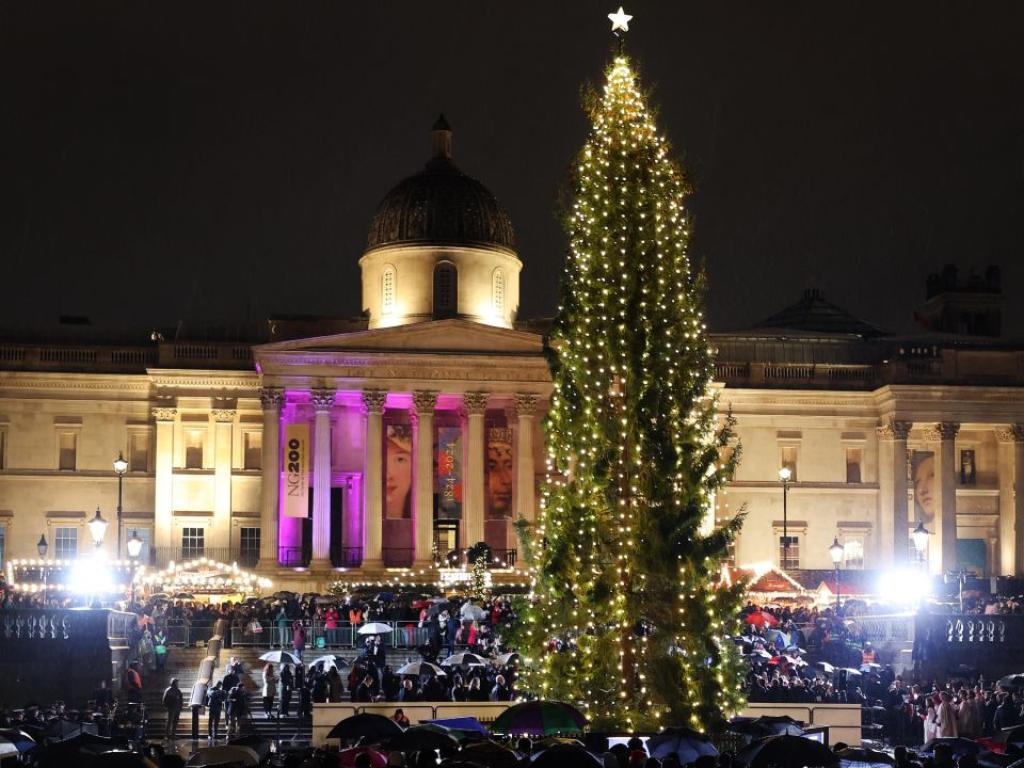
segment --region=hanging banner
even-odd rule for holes
[[[934,452],[915,450],[910,453],[910,478],[913,490],[914,504],[914,515],[910,522],[920,522],[929,527],[933,522],[935,517],[936,464]]]
[[[437,433],[435,491],[438,498],[438,519],[460,519],[462,510],[462,460],[461,431],[460,427],[438,427]]]
[[[411,426],[403,423],[388,423],[386,427],[385,452],[385,519],[411,519],[412,461],[413,440]]]
[[[283,490],[284,498],[283,513],[284,517],[303,518],[308,517],[309,501],[309,475],[310,431],[308,423],[295,423],[285,425],[284,473],[285,477]]]
[[[487,432],[487,448],[485,468],[486,496],[486,519],[499,519],[512,517],[512,507],[514,480],[514,469],[512,431],[509,427],[490,427]]]

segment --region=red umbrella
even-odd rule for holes
[[[356,757],[360,754],[367,754],[370,758],[372,768],[386,768],[388,761],[386,756],[378,751],[363,747],[357,747],[339,752],[337,756],[339,768],[355,768]]]
[[[746,623],[759,627],[769,626],[773,626],[778,623],[777,619],[771,614],[760,611],[754,611],[746,616],[745,619]]]

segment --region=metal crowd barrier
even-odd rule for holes
[[[303,621],[307,633],[306,644],[308,648],[360,648],[364,644],[366,637],[358,633],[359,625],[353,625],[347,622],[340,622],[336,628],[328,629],[322,621]],[[247,627],[232,626],[230,635],[232,647],[259,647],[290,648],[292,641],[292,624],[290,622],[282,637],[281,631],[275,623],[262,624],[262,632],[254,633]],[[412,649],[427,642],[429,629],[418,626],[418,621],[410,620],[376,622],[386,624],[391,628],[390,632],[382,636],[386,645],[393,648],[407,648]]]

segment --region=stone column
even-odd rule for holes
[[[311,402],[315,413],[313,462],[313,516],[312,553],[311,568],[330,568],[330,550],[331,538],[330,515],[331,467],[331,418],[335,397],[335,390],[315,389],[311,391]]]
[[[517,426],[516,486],[515,490],[517,517],[533,523],[535,517],[535,476],[533,442],[534,419],[536,411],[537,397],[533,394],[520,393],[515,395],[514,407]]]
[[[236,413],[234,409],[214,409],[212,413],[215,423],[214,446],[214,508],[212,545],[230,551],[231,545],[231,500],[233,427]],[[225,561],[230,562],[234,558],[228,557]]]
[[[431,567],[433,563],[432,551],[433,545],[434,466],[433,461],[434,415],[438,393],[434,391],[414,391],[413,395],[414,455],[414,523],[415,567]]]
[[[172,407],[158,407],[153,409],[153,415],[156,423],[155,493],[153,542],[162,566],[169,558],[169,551],[172,544],[173,512],[173,479],[174,433],[176,409]]]
[[[995,429],[998,447],[999,517],[999,571],[1002,575],[1015,576],[1024,572],[1024,423]]]
[[[260,554],[259,568],[264,569],[272,569],[278,567],[280,466],[280,413],[284,395],[280,388],[266,387],[261,390],[260,396],[263,414],[262,453],[261,459]]]
[[[366,412],[366,427],[364,475],[365,479],[363,529],[363,551],[362,564],[363,568],[382,568],[383,469],[382,418],[387,393],[383,390],[364,390],[362,394]]]
[[[464,485],[465,489],[464,518],[464,543],[466,548],[471,547],[484,539],[484,449],[484,425],[488,396],[487,392],[466,392],[463,397],[468,422],[467,431],[465,471]]]
[[[930,562],[932,572],[939,574],[957,569],[956,490],[955,461],[955,439],[960,427],[958,423],[944,422],[935,425],[931,438],[938,441],[934,462],[936,475],[934,483],[935,503],[935,529],[932,539],[937,546],[937,550]]]
[[[879,522],[880,560],[883,565],[902,565],[908,562],[910,551],[908,506],[907,451],[907,440],[912,424],[905,421],[891,420],[876,430],[879,440]]]

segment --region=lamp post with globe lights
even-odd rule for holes
[[[792,477],[792,472],[789,467],[784,466],[778,470],[778,475],[783,487],[783,556],[781,566],[782,570],[787,570],[789,565],[789,549],[790,541],[788,535],[788,496],[789,484]]]
[[[840,609],[841,603],[840,568],[840,564],[844,555],[844,546],[838,542],[838,538],[836,535],[832,544],[829,548],[829,552],[833,562],[835,571],[836,597],[836,608],[837,616]]]
[[[123,456],[123,452],[119,452],[118,457],[114,460],[113,465],[114,470],[118,478],[117,522],[117,543],[116,558],[120,558],[122,551],[121,547],[122,539],[122,526],[123,509],[122,505],[123,497],[123,478],[128,469],[129,463]]]

